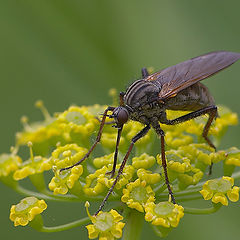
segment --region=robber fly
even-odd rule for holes
[[[137,135],[132,138],[131,143],[118,171],[113,184],[100,206],[96,214],[101,211],[105,203],[112,192],[122,172],[135,143],[141,138],[145,136],[152,127],[160,138],[161,144],[161,151],[162,165],[165,177],[165,183],[167,187],[173,203],[175,203],[175,199],[168,179],[165,151],[164,132],[161,128],[159,123],[169,125],[173,125],[190,120],[205,114],[210,115],[203,130],[202,136],[211,147],[217,149],[208,137],[208,132],[212,122],[218,115],[216,106],[213,98],[206,87],[200,81],[211,76],[220,71],[228,67],[240,58],[240,53],[222,51],[218,51],[199,56],[149,75],[146,68],[142,68],[142,79],[137,80],[130,85],[125,92],[120,92],[120,106],[116,107],[109,107],[104,111],[97,137],[94,143],[86,155],[80,161],[69,167],[61,169],[61,171],[71,168],[83,162],[91,153],[96,146],[100,141],[106,117],[112,118],[118,131],[112,172],[110,172],[112,179],[115,175],[117,160],[118,150],[121,134],[124,125],[130,119],[141,123],[145,126]],[[166,115],[166,109],[173,110],[189,111],[191,112],[175,119],[169,120]],[[112,115],[107,113],[112,111]]]

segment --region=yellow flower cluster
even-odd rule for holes
[[[182,206],[175,204],[165,201],[167,202],[161,202],[157,204],[156,204],[152,202],[147,204],[145,208],[146,213],[145,218],[146,221],[150,222],[154,225],[159,225],[165,227],[165,228],[176,227],[178,226],[180,220],[184,215],[184,210]]]
[[[22,162],[22,160],[19,156],[12,154],[5,154],[5,153],[0,155],[0,177],[5,177],[9,175],[12,172],[16,171],[20,166]]]
[[[22,132],[18,132],[16,135],[16,144],[20,146],[21,145],[27,145],[29,141],[33,143],[34,150],[39,154],[42,153],[47,154],[49,151],[49,145],[54,144],[54,145],[59,141],[63,141],[63,133],[59,126],[56,122],[56,118],[55,117],[51,117],[44,105],[42,101],[37,101],[35,105],[38,108],[42,111],[44,117],[43,121],[30,124],[28,122],[28,118],[24,116],[23,116],[21,120],[24,128]]]
[[[68,134],[69,140],[76,140],[76,142],[81,142],[83,145],[87,138],[96,130],[96,129],[98,125],[98,121],[96,117],[96,115],[91,114],[88,107],[85,106],[81,107],[76,106],[72,106],[67,110],[65,111],[58,116],[56,121],[59,126],[60,130],[61,128],[67,137]]]
[[[94,173],[90,174],[86,177],[86,183],[83,188],[83,190],[87,195],[91,196],[95,196],[104,192],[107,188],[111,188],[112,185],[115,179],[114,178],[110,178],[110,175],[108,174],[112,169],[113,164],[108,164],[106,167],[105,165],[100,169],[96,170]],[[115,189],[120,189],[128,183],[132,178],[135,170],[134,169],[131,165],[126,165],[121,176],[120,177],[115,187]],[[119,163],[116,167],[116,173],[120,167]],[[108,158],[108,156],[105,157]]]
[[[99,181],[103,178],[104,178],[107,171],[107,167],[105,166],[101,167],[103,168],[97,170],[92,174],[90,174],[87,176],[85,181],[86,183],[83,188],[84,193],[89,196],[95,196],[102,193],[106,188],[106,187],[102,181]]]
[[[234,184],[234,179],[230,177],[223,176],[221,179],[217,179],[209,180],[203,185],[203,188],[200,192],[204,198],[206,200],[210,200],[211,198],[213,203],[221,203],[221,204],[226,206],[228,205],[228,201],[226,195],[227,195],[230,201],[235,202],[239,200],[239,187],[235,186],[233,186]]]
[[[87,225],[86,227],[88,231],[89,240],[90,239],[94,239],[98,237],[99,237],[99,240],[113,240],[116,238],[121,238],[122,236],[122,230],[125,224],[126,223],[124,223],[120,221],[124,219],[123,218],[117,211],[112,209],[108,212],[102,212],[102,211],[97,214],[97,216],[91,216],[88,210],[89,204],[87,201],[85,205],[88,215],[91,220],[93,224]]]
[[[87,152],[87,149],[82,147],[80,147],[76,144],[67,144],[63,146],[58,145],[56,149],[52,152],[52,156],[51,161],[53,166],[56,166],[57,169],[59,169],[70,166],[74,164],[80,160]]]
[[[47,205],[44,200],[39,200],[35,197],[27,197],[23,199],[17,205],[13,205],[11,208],[10,213],[10,220],[14,222],[14,226],[20,226],[18,225],[25,226],[29,223],[29,221],[33,220],[35,216],[43,212],[47,207]]]
[[[126,153],[132,138],[143,128],[141,123],[130,121],[124,125],[120,142],[115,176],[110,178],[114,159],[114,152],[116,145],[117,131],[113,127],[112,118],[107,118],[102,134],[101,143],[84,162],[68,170],[60,171],[60,169],[69,167],[78,162],[87,154],[99,128],[100,120],[99,114],[104,112],[105,106],[96,105],[87,107],[70,106],[67,110],[52,117],[47,111],[42,102],[38,101],[36,105],[43,113],[45,119],[41,122],[29,124],[26,117],[21,118],[24,128],[22,132],[17,134],[16,143],[17,149],[26,144],[30,147],[30,158],[24,161],[15,153],[0,155],[0,178],[10,175],[16,181],[29,177],[36,188],[49,197],[59,199],[74,195],[81,201],[86,198],[98,199],[104,196],[112,186],[119,170],[121,162]],[[217,151],[209,146],[202,137],[203,128],[208,118],[204,116],[175,126],[161,125],[165,133],[167,169],[170,182],[174,193],[180,192],[192,185],[198,184],[211,164],[220,162],[224,163],[224,177],[207,181],[200,192],[205,200],[210,200],[214,203],[220,203],[228,206],[228,200],[235,202],[239,200],[239,187],[234,186],[233,178],[225,176],[231,176],[235,167],[240,167],[240,150],[236,148]],[[145,214],[145,220],[157,227],[169,230],[178,226],[180,220],[184,214],[184,208],[180,205],[174,204],[169,201],[162,201],[163,194],[167,193],[161,156],[151,153],[154,142],[158,140],[156,135],[152,129],[142,138],[136,142],[133,152],[133,157],[130,156],[114,188],[114,198],[125,203],[122,207],[127,207]],[[86,203],[87,213],[93,224],[86,226],[88,231],[89,239],[112,240],[116,238],[121,238],[124,225],[123,218],[117,211],[112,209],[108,212],[100,212],[95,216],[91,216],[88,211],[89,203]],[[34,197],[29,197],[22,200],[19,204],[12,206],[10,216],[15,226],[20,225],[24,226],[47,207],[45,202]],[[210,128],[210,138],[216,146],[229,125],[235,125],[238,117],[227,108],[219,107],[219,116]],[[42,172],[53,169],[54,175],[48,184],[49,189],[55,194],[47,192]],[[172,111],[167,111],[168,119],[173,119],[186,114],[186,112]],[[41,178],[43,180],[40,187],[36,186]],[[58,198],[56,194],[67,194]],[[110,94],[115,95],[114,90]]]
[[[133,157],[132,160],[132,166],[137,169],[142,168],[146,169],[150,168],[154,165],[156,161],[154,157],[152,156],[147,155],[149,154],[144,153],[138,157]]]
[[[22,163],[19,168],[14,172],[13,177],[16,180],[20,180],[25,178],[31,175],[38,173],[42,173],[42,172],[50,170],[52,167],[51,163],[50,165],[50,160],[44,157],[40,156],[35,156],[33,155],[32,144],[33,143],[29,142],[28,145],[30,149],[30,159],[23,162]]]
[[[73,188],[74,185],[82,174],[83,173],[83,169],[82,165],[79,165],[74,167],[70,170],[68,170],[63,173],[59,173],[59,171],[56,171],[55,175],[51,180],[48,186],[51,191],[53,191],[54,194],[65,194],[67,193],[69,189]]]
[[[144,208],[145,206],[148,202],[152,202],[155,200],[154,195],[155,195],[152,189],[149,185],[147,185],[146,181],[142,181],[139,179],[138,179],[133,182],[129,183],[125,189],[123,189],[123,194],[121,198],[121,201],[124,202],[129,206],[127,207],[133,208],[141,212],[144,212]]]
[[[226,158],[224,162],[227,165],[240,166],[240,150],[235,147],[234,147],[230,148],[230,149],[226,151]]]

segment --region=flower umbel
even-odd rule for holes
[[[128,121],[124,126],[118,148],[118,155],[115,154],[117,135],[116,129],[112,128],[113,120],[111,113],[107,116],[98,147],[99,135],[97,131],[101,122],[101,117],[107,106],[96,105],[90,106],[70,106],[65,112],[50,115],[40,100],[35,105],[42,110],[45,120],[35,123],[29,123],[27,117],[22,117],[23,131],[18,133],[15,146],[9,154],[0,154],[0,181],[18,192],[28,196],[19,203],[11,208],[10,218],[15,226],[27,224],[38,231],[49,232],[61,231],[87,224],[88,235],[89,239],[111,240],[120,238],[127,239],[139,239],[143,221],[147,221],[158,236],[165,237],[172,229],[177,227],[184,214],[209,214],[219,210],[221,205],[228,205],[228,201],[235,202],[239,200],[239,187],[234,185],[234,180],[240,179],[240,153],[239,149],[234,147],[224,150],[218,148],[221,139],[229,126],[237,124],[237,115],[224,107],[220,107],[219,116],[210,128],[209,137],[213,143],[217,146],[217,150],[209,146],[202,137],[202,132],[208,118],[204,116],[175,126],[162,124],[165,135],[166,149],[165,153],[167,164],[168,180],[177,204],[167,201],[169,193],[166,183],[166,177],[162,162],[162,154],[159,148],[159,139],[152,129],[142,138],[133,145],[129,145],[132,139],[144,127],[140,122]],[[41,214],[47,207],[44,200],[62,202],[79,202],[78,206],[87,200],[105,207],[105,211],[98,210],[92,217],[88,211],[89,203],[85,202],[88,216],[59,226],[45,227]],[[187,207],[188,202],[199,198],[199,190],[205,200],[211,200],[213,203],[211,208],[191,208]],[[216,180],[209,176],[205,183],[202,179],[206,179],[209,167],[214,164],[213,171],[214,175],[215,165],[223,163],[223,172]],[[186,111],[169,111],[166,112],[169,120],[185,115]],[[29,182],[18,180],[29,178],[31,183],[36,190],[28,189]],[[30,157],[26,157],[24,149],[27,144],[30,150]],[[114,167],[114,159],[116,164],[115,172],[112,171]],[[112,96],[115,96],[115,91],[111,91]],[[133,147],[132,152],[127,150]],[[98,135],[97,141],[93,140]],[[44,199],[39,201],[37,197]],[[109,190],[113,190],[111,195]],[[64,212],[64,208],[60,210]]]
[[[123,194],[121,198],[122,202],[124,202],[129,206],[127,207],[133,208],[141,212],[144,212],[144,207],[147,203],[152,202],[154,202],[155,199],[154,196],[155,195],[152,189],[149,185],[147,185],[146,181],[142,181],[139,179],[137,179],[137,180],[128,184],[126,188],[123,189]]]
[[[112,209],[108,212],[102,212],[102,211],[97,214],[97,216],[91,216],[88,210],[88,208],[90,205],[87,201],[85,205],[88,215],[91,220],[93,224],[87,225],[86,227],[88,231],[89,240],[90,239],[94,239],[98,237],[99,237],[99,240],[113,240],[116,238],[121,238],[122,236],[122,230],[125,224],[126,223],[124,223],[120,221],[124,219],[123,218],[117,211]]]
[[[44,200],[39,200],[35,197],[27,197],[23,199],[17,205],[13,205],[11,208],[10,213],[10,220],[14,222],[14,226],[18,226],[19,225],[24,226],[28,224],[29,222],[33,220],[35,216],[43,212],[47,207],[47,205]]]
[[[145,216],[145,220],[152,223],[154,225],[160,225],[167,228],[173,227],[177,227],[181,218],[184,216],[184,208],[181,206],[167,201],[165,202],[161,202],[157,204],[156,204],[152,202],[147,204],[145,208],[146,213]]]
[[[217,179],[209,180],[203,185],[203,188],[200,192],[204,198],[206,200],[210,200],[211,198],[213,203],[221,203],[221,204],[226,206],[228,205],[228,201],[226,195],[227,195],[230,201],[235,202],[239,200],[239,187],[235,186],[233,186],[234,184],[234,179],[230,177],[223,176],[221,179]]]

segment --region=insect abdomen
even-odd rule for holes
[[[215,103],[214,99],[206,86],[199,82],[179,92],[175,97],[169,98],[166,102],[166,108],[172,110],[178,110],[195,111],[205,107],[215,105]]]

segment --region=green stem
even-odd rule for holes
[[[223,204],[219,203],[217,204],[213,204],[213,206],[209,208],[202,209],[192,208],[184,207],[184,213],[193,214],[199,215],[204,214],[209,214],[214,213],[220,209],[222,205]]]
[[[123,238],[121,239],[126,240],[138,240],[140,237],[142,229],[143,222],[144,218],[143,213],[141,213],[133,209],[131,209],[128,213],[126,218],[127,220],[126,225],[124,231]]]
[[[36,192],[26,189],[23,187],[19,185],[17,185],[14,189],[14,190],[22,195],[29,196],[34,196],[40,199],[56,201],[79,201],[79,199],[77,197],[73,196],[55,196],[50,194],[46,194],[46,191],[42,191],[41,193]]]
[[[40,232],[58,232],[68,230],[72,228],[73,228],[86,224],[91,221],[90,220],[89,217],[88,217],[81,219],[65,224],[57,226],[51,227],[49,227],[43,226],[39,220],[39,219],[36,218],[36,222],[34,222],[35,218],[31,223],[30,221],[30,226],[36,230]]]
[[[42,190],[40,193],[36,192],[26,189],[18,184],[16,186],[12,187],[14,190],[22,195],[27,196],[34,196],[40,199],[55,201],[59,202],[74,202],[91,201],[99,201],[103,199],[103,196],[97,196],[91,197],[83,196],[80,198],[77,197],[73,195],[67,194],[69,195],[55,195],[51,192],[46,189]],[[113,201],[115,201],[119,199],[119,197],[117,196],[111,196],[110,200]]]
[[[240,179],[240,171],[239,171],[235,173],[233,173],[231,177],[235,179],[235,180]]]

